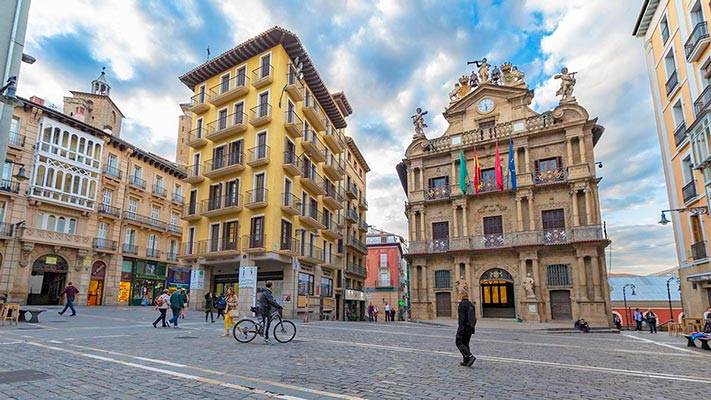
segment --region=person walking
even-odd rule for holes
[[[377,324],[378,318],[378,311],[379,313],[377,306],[374,306],[373,310],[374,322],[376,322]]]
[[[213,292],[209,292],[204,296],[205,300],[205,321],[208,322],[208,315],[210,316],[212,324],[213,322],[214,324],[214,319],[215,299],[212,293]]]
[[[215,299],[217,314],[217,318],[215,319],[219,319],[221,315],[224,321],[225,316],[226,302],[224,295],[225,294],[220,294],[218,298],[215,294]]]
[[[263,322],[264,334],[263,332],[264,344],[271,345],[272,343],[269,338],[270,321],[272,312],[283,309],[281,305],[274,300],[271,289],[273,285],[273,281],[267,281],[264,288],[261,289],[261,293],[259,305],[259,311]]]
[[[645,316],[647,324],[649,328],[650,332],[656,334],[657,332],[657,315],[650,309],[648,309]]]
[[[369,322],[373,322],[374,320],[374,307],[372,303],[370,303],[367,309]]]
[[[476,319],[473,305],[469,300],[468,293],[465,291],[460,294],[460,302],[458,308],[458,327],[455,339],[455,344],[464,358],[460,365],[470,367],[477,358],[471,353],[469,345],[471,337],[475,332]]]
[[[180,318],[183,319],[185,318],[185,312],[188,306],[188,297],[186,293],[185,289],[180,289],[180,293],[183,304],[183,306],[180,311]]]
[[[642,332],[642,323],[644,319],[644,317],[642,313],[639,309],[640,308],[636,308],[633,315],[633,320],[635,321],[636,325],[635,331]]]
[[[221,336],[225,337],[229,337],[231,325],[235,322],[233,318],[237,318],[238,314],[238,298],[234,291],[233,287],[229,286],[227,290],[227,294],[225,297],[225,301],[226,305],[225,314],[223,315],[225,323],[225,333]]]
[[[77,288],[73,286],[72,282],[69,282],[67,287],[65,287],[63,291],[59,294],[57,299],[59,300],[62,295],[66,295],[66,303],[64,309],[60,312],[58,312],[59,315],[63,315],[69,307],[73,313],[69,316],[76,316],[76,310],[74,306],[74,301],[76,296],[79,292]]]
[[[387,302],[386,302],[384,307],[385,315],[385,321],[388,322],[390,321],[390,304]]]
[[[170,296],[168,296],[168,289],[164,289],[162,293],[155,301],[155,308],[160,312],[160,316],[151,324],[157,329],[157,323],[162,321],[162,327],[170,327],[166,322],[166,315],[168,310],[170,306]]]
[[[180,316],[181,311],[184,306],[183,300],[181,294],[179,290],[175,290],[170,296],[169,299],[170,307],[172,311],[173,316],[168,322],[173,324],[174,327],[178,328],[178,320]]]

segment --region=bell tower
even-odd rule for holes
[[[98,77],[91,82],[91,87],[89,92],[70,91],[73,97],[64,97],[64,113],[74,118],[114,136],[120,137],[121,124],[124,116],[110,97],[111,87],[106,79],[105,66]]]
[[[105,67],[102,67],[102,70],[100,76],[92,82],[92,86],[91,93],[96,95],[109,96],[110,94],[110,86],[106,80]]]

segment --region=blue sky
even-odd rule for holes
[[[448,101],[447,95],[458,76],[470,72],[465,62],[486,57],[494,66],[509,61],[526,73],[526,81],[535,91],[534,108],[541,113],[555,106],[558,83],[551,78],[563,65],[577,72],[576,99],[607,129],[596,149],[597,160],[602,161],[601,206],[612,242],[612,272],[651,273],[677,264],[671,226],[658,226],[659,210],[668,208],[657,135],[641,41],[630,34],[642,2],[542,0],[516,1],[320,1],[296,2],[268,1],[128,0],[116,2],[81,0],[32,0],[25,51],[38,59],[37,63],[23,67],[17,91],[24,96],[37,95],[59,105],[70,90],[86,90],[104,66],[112,89],[112,98],[126,115],[122,132],[124,138],[166,158],[174,159],[179,103],[187,102],[191,94],[177,77],[205,60],[208,45],[213,57],[276,24],[297,33],[331,92],[344,90],[355,112],[349,119],[348,134],[354,137],[373,170],[368,176],[369,224],[406,236],[405,199],[393,167],[401,160],[412,135],[410,116],[417,106],[429,110],[427,136],[439,137],[447,126],[441,114]]]

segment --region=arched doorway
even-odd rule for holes
[[[515,306],[513,278],[506,270],[496,268],[487,271],[480,277],[482,312],[483,317],[498,318],[515,318],[516,315]]]
[[[33,264],[30,278],[27,303],[29,305],[55,305],[59,304],[58,298],[66,283],[66,277],[68,270],[68,263],[64,258],[56,254],[40,256]]]
[[[87,306],[98,306],[102,305],[104,282],[106,271],[106,264],[102,261],[97,261],[92,264],[91,277],[88,292]]]

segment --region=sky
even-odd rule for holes
[[[493,66],[510,61],[526,74],[527,85],[535,91],[533,109],[541,113],[557,106],[555,93],[560,83],[552,78],[564,65],[576,73],[575,98],[606,130],[596,149],[596,160],[602,162],[600,190],[602,213],[612,245],[608,250],[609,271],[648,274],[677,265],[672,227],[657,225],[661,210],[669,208],[641,39],[630,35],[643,1],[543,0],[478,1],[312,0],[306,2],[207,0],[124,0],[120,1],[62,0],[32,0],[24,51],[38,59],[34,65],[23,65],[17,91],[24,97],[36,95],[59,105],[70,90],[90,91],[90,83],[106,67],[107,78],[112,88],[111,97],[125,115],[121,138],[174,161],[180,103],[188,102],[192,93],[177,78],[206,60],[208,46],[213,57],[278,24],[299,36],[330,92],[345,91],[354,112],[348,119],[347,134],[354,138],[372,171],[367,175],[368,224],[407,237],[407,221],[403,212],[406,198],[394,171],[413,135],[411,116],[418,106],[428,111],[426,133],[429,139],[441,136],[447,126],[442,114],[448,102],[448,94],[457,78],[472,71],[465,62],[486,57]]]

